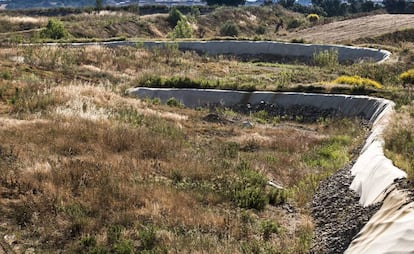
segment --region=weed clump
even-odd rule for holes
[[[329,67],[331,68],[337,66],[339,62],[338,59],[338,50],[332,48],[332,49],[315,52],[313,54],[313,61],[316,66],[323,67]]]
[[[378,82],[367,78],[363,78],[359,76],[347,76],[343,75],[345,76],[341,76],[334,80],[333,83],[340,84],[346,84],[351,85],[357,87],[370,87],[378,89],[382,88],[382,85]]]
[[[295,18],[290,20],[289,20],[287,25],[287,29],[293,29],[298,28],[304,24],[305,23],[304,20]]]
[[[388,131],[385,137],[385,143],[386,155],[390,157],[395,164],[406,171],[409,179],[414,181],[414,131],[412,130],[413,122],[412,117],[411,120],[407,122],[401,122],[399,118]]]
[[[226,36],[237,37],[239,34],[239,29],[238,25],[233,22],[227,21],[229,22],[224,23],[220,28],[220,35],[222,36]]]
[[[276,234],[280,232],[280,227],[278,224],[271,220],[265,220],[261,222],[260,227],[262,232],[262,236],[265,241],[268,241],[273,233],[277,233]]]
[[[265,177],[256,171],[251,169],[246,162],[241,162],[237,169],[237,180],[233,184],[231,192],[231,198],[236,205],[242,208],[246,208],[259,210],[263,210],[268,202],[265,188],[267,183]]]
[[[186,20],[182,19],[183,20],[179,20],[173,30],[169,35],[172,38],[191,38],[192,36],[193,31],[191,26],[190,25]]]
[[[180,101],[175,98],[171,98],[169,99],[168,99],[166,103],[168,106],[175,107],[183,107],[182,103]]]

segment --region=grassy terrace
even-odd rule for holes
[[[230,59],[204,57],[171,49],[163,52],[142,49],[89,47],[81,49],[36,47],[2,49],[1,99],[2,123],[0,130],[1,143],[1,213],[6,215],[1,228],[3,234],[17,234],[17,244],[23,249],[31,247],[50,252],[61,249],[71,252],[113,251],[124,254],[132,250],[161,252],[167,250],[178,252],[193,250],[220,253],[267,251],[295,253],[307,252],[312,234],[312,222],[306,207],[320,179],[349,162],[366,133],[366,128],[359,121],[322,119],[314,123],[288,122],[281,117],[271,118],[262,112],[246,116],[224,109],[219,109],[215,112],[223,121],[219,124],[204,119],[210,113],[207,109],[189,110],[170,100],[170,105],[160,105],[158,101],[141,101],[123,96],[124,88],[136,85],[152,76],[166,77],[179,74],[227,83],[226,73],[234,73],[233,77],[240,77],[243,70],[251,75],[259,71],[266,75],[266,68],[293,68],[241,62]],[[284,186],[286,190],[276,190],[266,184],[269,179]],[[243,119],[255,123],[253,128],[241,128]]]

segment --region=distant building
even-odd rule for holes
[[[246,0],[245,5],[246,6],[260,6],[264,4],[265,2],[265,0]]]

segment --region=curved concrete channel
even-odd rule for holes
[[[269,41],[246,41],[224,40],[214,40],[212,41],[146,41],[142,42],[138,41],[120,41],[87,43],[50,43],[44,44],[50,46],[61,46],[80,47],[96,45],[103,45],[108,47],[129,46],[141,46],[149,48],[164,47],[167,45],[177,45],[179,50],[186,51],[195,51],[203,54],[216,55],[230,55],[251,57],[252,56],[264,56],[267,58],[285,58],[307,60],[312,60],[314,53],[322,52],[326,50],[334,50],[338,52],[338,62],[352,62],[365,61],[382,62],[388,59],[391,53],[385,50],[339,45],[305,44],[299,43],[292,43]],[[32,46],[37,44],[26,44],[26,46]]]
[[[315,107],[321,109],[332,109],[347,117],[361,117],[369,122],[372,126],[368,137],[351,171],[354,178],[350,188],[360,196],[360,203],[364,206],[382,202],[382,206],[355,237],[345,253],[414,253],[414,203],[409,202],[408,194],[396,188],[393,180],[407,177],[406,173],[394,166],[390,160],[384,156],[382,135],[393,114],[394,102],[385,99],[363,96],[323,94],[291,93],[259,92],[250,92],[221,90],[138,88],[128,89],[128,94],[142,98],[158,98],[165,102],[171,98],[175,98],[185,105],[193,108],[211,105],[231,106],[238,104],[256,104],[262,102],[288,107],[294,105]]]

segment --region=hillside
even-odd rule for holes
[[[283,37],[285,40],[298,39],[303,39],[308,42],[317,43],[351,43],[358,39],[368,37],[375,37],[387,33],[389,33],[409,28],[414,28],[414,15],[410,14],[381,14],[378,15],[356,18],[314,26],[309,28],[290,33]]]

